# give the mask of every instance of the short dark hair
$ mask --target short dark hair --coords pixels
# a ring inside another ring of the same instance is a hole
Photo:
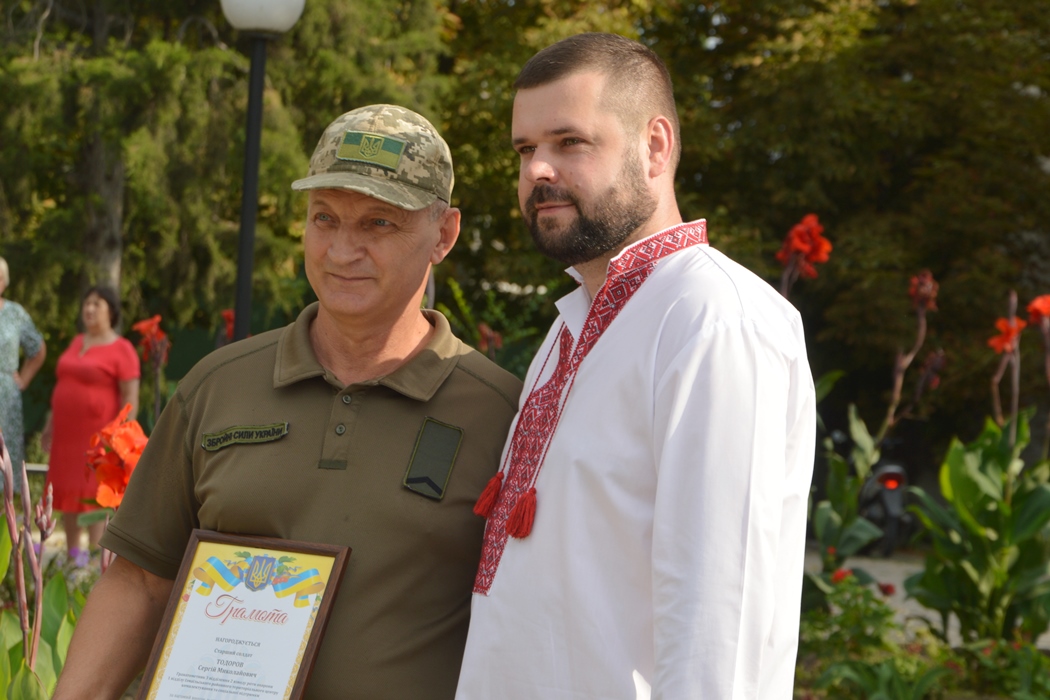
[[[105,301],[109,310],[110,324],[113,329],[117,329],[119,325],[121,317],[121,308],[119,298],[116,291],[110,287],[101,285],[95,285],[88,288],[83,294],[81,298],[81,307],[89,295],[95,294]]]
[[[619,117],[625,128],[637,128],[656,115],[662,115],[672,123],[675,141],[672,169],[676,168],[681,153],[680,128],[670,75],[664,63],[652,50],[638,42],[619,35],[604,33],[583,33],[562,40],[538,52],[523,67],[513,86],[517,90],[539,87],[580,72],[595,70],[607,78],[603,100]]]

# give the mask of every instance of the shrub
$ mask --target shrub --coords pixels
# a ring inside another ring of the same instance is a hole
[[[988,420],[981,435],[967,446],[954,439],[940,471],[940,486],[946,505],[941,505],[918,487],[911,489],[920,502],[914,510],[931,536],[932,550],[926,558],[924,570],[905,581],[908,593],[926,607],[940,614],[939,636],[946,639],[950,617],[958,618],[963,642],[972,643],[987,639],[1033,639],[1047,630],[1050,619],[1050,582],[1047,577],[1050,540],[1045,528],[1050,518],[1050,463],[1043,461],[1026,469],[1019,456],[1029,439],[1028,414],[1018,414],[1015,442],[1009,440],[1009,431]]]

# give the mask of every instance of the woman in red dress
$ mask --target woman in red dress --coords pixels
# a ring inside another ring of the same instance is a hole
[[[93,472],[88,466],[86,457],[90,438],[115,417],[126,403],[132,403],[132,417],[138,412],[140,365],[134,346],[115,331],[120,319],[119,301],[113,290],[103,287],[92,287],[83,296],[81,306],[81,322],[84,332],[76,336],[57,362],[56,382],[51,401],[51,413],[42,436],[42,446],[50,455],[47,482],[53,486],[55,510],[62,511],[69,557],[83,567],[87,562],[90,550],[96,548],[105,525],[101,522],[88,526],[89,549],[80,549],[81,528],[77,523],[78,514],[94,508],[84,500],[95,500],[98,483]]]

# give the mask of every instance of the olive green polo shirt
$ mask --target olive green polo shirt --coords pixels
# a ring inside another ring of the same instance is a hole
[[[207,356],[186,375],[160,418],[102,545],[158,576],[175,578],[192,528],[351,546],[352,550],[306,697],[372,700],[452,699],[467,631],[472,586],[480,554],[484,521],[472,513],[473,503],[496,470],[521,387],[518,380],[454,337],[443,315],[426,312],[436,330],[425,349],[387,377],[344,387],[318,363],[310,344],[309,325],[318,311],[315,303],[287,327],[234,343]]]

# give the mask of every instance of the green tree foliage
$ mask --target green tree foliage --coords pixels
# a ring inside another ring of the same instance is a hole
[[[171,327],[217,328],[220,310],[233,306],[249,61],[244,52],[250,39],[237,35],[223,19],[218,3],[191,0],[129,4],[110,0],[76,3],[60,0],[24,0],[3,6],[0,53],[0,249],[13,268],[9,297],[24,303],[49,340],[51,364],[73,336],[81,292],[89,283],[118,283],[128,321],[160,313]],[[446,82],[437,68],[453,23],[446,9],[432,0],[311,2],[294,30],[270,45],[265,92],[253,298],[255,330],[281,322],[301,306],[309,293],[299,265],[305,200],[288,186],[305,173],[308,157],[325,125],[341,112],[372,102],[398,102],[438,118],[435,106]]]
[[[509,146],[510,84],[524,60],[536,50],[565,35],[584,30],[617,31],[647,43],[666,60],[673,75],[682,124],[683,158],[678,174],[679,201],[686,218],[707,217],[712,243],[774,283],[779,273],[773,255],[787,230],[807,212],[817,212],[836,248],[817,279],[796,286],[793,300],[806,318],[815,373],[842,368],[849,375],[825,412],[844,417],[846,403],[853,400],[872,421],[885,412],[896,350],[910,345],[914,325],[907,294],[909,277],[927,267],[941,283],[940,312],[930,317],[929,350],[945,347],[949,361],[940,390],[933,394],[932,438],[945,444],[952,432],[976,432],[989,405],[989,382],[997,359],[985,344],[995,318],[1005,314],[1007,289],[1016,288],[1023,302],[1050,288],[1050,196],[1050,73],[1046,40],[1050,18],[1035,5],[999,0],[979,4],[944,0],[849,0],[785,2],[769,0],[608,2],[498,1],[453,4],[462,24],[454,61],[456,90],[448,108],[447,125],[456,154],[468,249],[457,252],[456,273],[471,300],[497,280],[546,285],[557,293],[566,287],[556,265],[537,259],[523,230],[513,195],[517,164]],[[1046,395],[1037,361],[1026,365],[1026,403]]]
[[[281,94],[301,133],[300,141],[306,154],[311,153],[326,125],[342,112],[373,103],[397,103],[418,111],[439,124],[441,99],[449,87],[449,80],[441,74],[440,63],[446,56],[448,41],[453,37],[455,18],[442,3],[432,0],[325,0],[307,3],[302,17],[289,34],[273,46],[267,73]]]
[[[0,173],[0,234],[15,277],[11,296],[24,302],[60,350],[73,332],[80,292],[88,283],[119,281],[128,316],[133,319],[157,311],[178,324],[189,323],[202,308],[210,314],[230,305],[236,240],[246,60],[220,41],[212,18],[194,15],[195,3],[170,3],[152,15],[146,8],[131,16],[125,4],[101,2],[71,7],[50,3],[20,3],[8,28],[0,90],[5,116],[0,126],[2,142],[21,144],[18,150],[6,150]],[[264,124],[266,154],[260,212],[260,286],[270,292],[280,274],[266,274],[291,258],[292,196],[271,186],[274,181],[301,171],[305,163],[295,126],[279,106],[280,97],[271,90],[266,99],[277,105]],[[117,238],[101,241],[100,228],[116,230]],[[117,265],[108,264],[115,250]]]
[[[310,297],[298,264],[304,200],[289,191],[326,123],[343,111],[380,100],[405,104],[431,117],[448,137],[456,162],[455,203],[465,211],[461,241],[439,274],[437,301],[449,308],[471,307],[471,319],[522,343],[535,342],[554,314],[552,300],[573,285],[558,266],[536,255],[520,221],[515,192],[517,161],[509,145],[513,79],[528,56],[560,37],[587,30],[614,31],[646,42],[669,63],[677,89],[684,148],[677,184],[684,215],[708,218],[712,242],[772,282],[779,274],[773,255],[786,231],[807,212],[818,213],[836,250],[818,278],[795,286],[793,297],[807,321],[815,374],[838,368],[848,373],[824,413],[843,416],[849,400],[871,421],[883,413],[895,351],[909,342],[912,326],[906,293],[909,276],[928,267],[941,284],[939,313],[931,317],[927,348],[945,347],[949,361],[940,390],[933,395],[935,436],[976,432],[989,403],[988,382],[997,359],[984,345],[1012,287],[1023,301],[1050,290],[1050,181],[1050,72],[1046,40],[1050,18],[1037,4],[1000,0],[788,0],[311,0],[294,30],[269,46],[255,284],[255,330],[280,321]],[[132,319],[158,312],[181,325],[216,328],[219,310],[232,306],[242,164],[248,40],[229,29],[215,1],[119,3],[114,0],[17,0],[3,4],[0,52],[0,251],[13,264],[12,298],[24,301],[59,349],[72,333],[78,290],[113,267],[113,247],[120,246],[121,285]],[[1037,363],[1028,362],[1022,404],[1044,395]],[[459,298],[450,293],[449,276],[459,281]]]
[[[813,338],[811,353],[816,369],[847,368],[852,378],[844,384],[868,411],[880,412],[887,396],[894,352],[909,343],[908,277],[927,267],[940,282],[940,313],[931,318],[929,348],[943,346],[950,357],[938,409],[944,431],[976,428],[989,403],[988,384],[996,359],[984,344],[995,318],[1005,313],[1007,289],[1016,288],[1024,301],[1050,287],[1045,261],[1048,255],[1050,119],[1050,73],[1047,68],[1047,15],[1034,5],[998,0],[981,4],[940,0],[789,2],[740,1],[687,4],[645,33],[672,63],[688,127],[683,127],[686,150],[678,181],[712,220],[712,240],[761,273],[784,232],[807,211],[818,212],[836,248],[820,279],[798,287],[798,299]]]

